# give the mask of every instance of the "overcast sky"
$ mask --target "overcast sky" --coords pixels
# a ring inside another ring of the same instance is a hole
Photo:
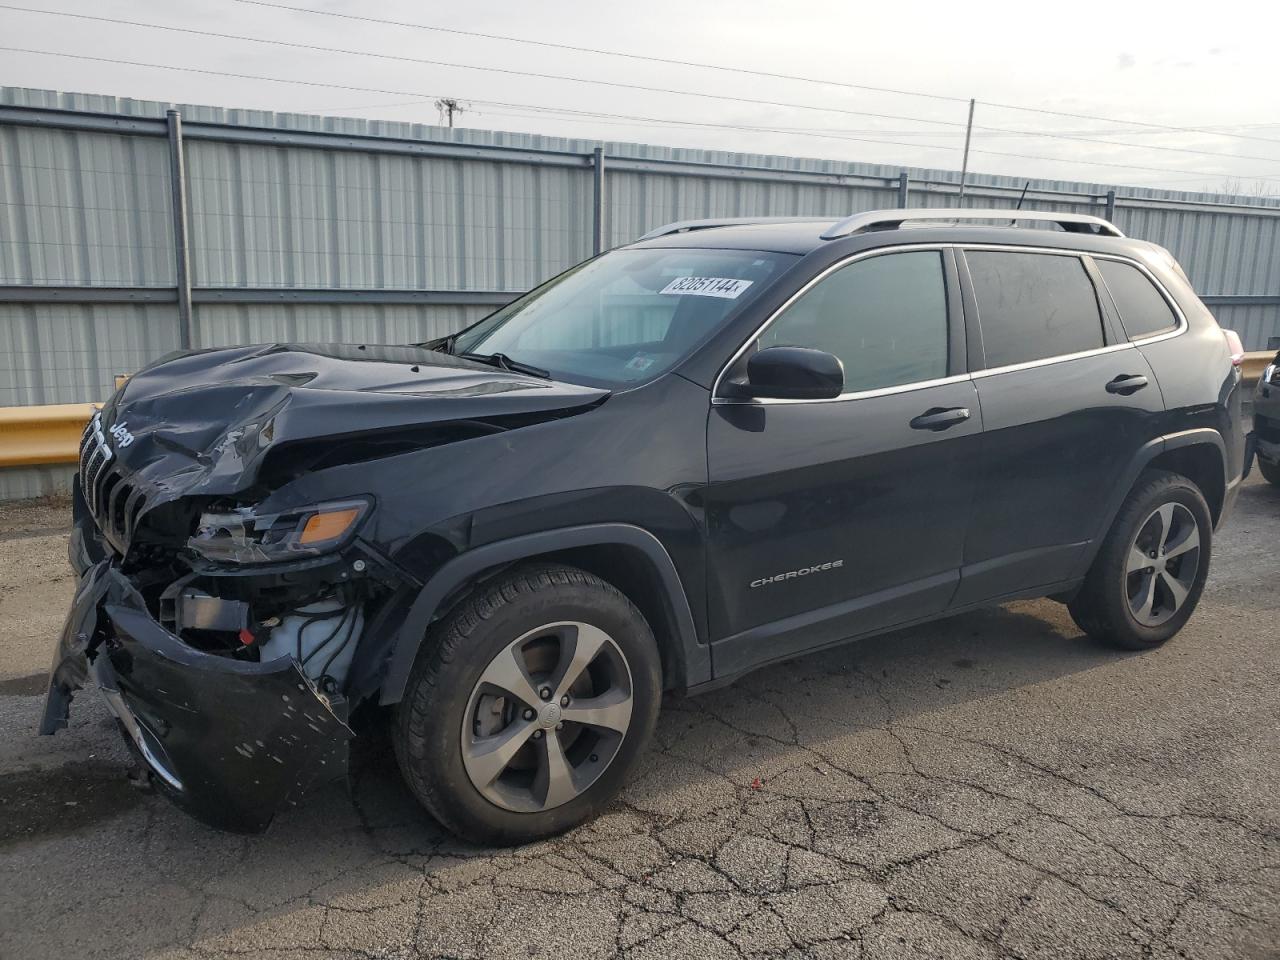
[[[1211,4],[1111,2],[788,3],[653,0],[608,4],[575,0],[435,4],[400,0],[278,0],[281,4],[368,17],[932,95],[916,96],[681,66],[292,11],[230,0],[26,0],[29,7],[410,58],[393,60],[0,9],[0,45],[370,89],[348,90],[1,51],[0,84],[166,101],[437,123],[436,97],[455,97],[469,107],[455,123],[482,128],[952,169],[959,169],[968,97],[977,98],[971,171],[1117,184],[1280,194],[1280,70],[1276,53],[1280,4],[1224,0]],[[769,105],[421,63],[416,58],[783,104]],[[1010,109],[998,103],[1109,119],[1087,119]],[[654,122],[582,116],[583,112],[648,118]],[[1195,129],[1174,131],[1113,120]]]

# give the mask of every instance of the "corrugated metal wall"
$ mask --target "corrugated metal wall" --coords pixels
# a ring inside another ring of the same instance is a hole
[[[115,374],[131,372],[153,359],[179,348],[173,307],[161,305],[59,303],[45,304],[0,304],[0,406],[103,400],[112,390]]]
[[[487,313],[503,292],[519,293],[593,253],[594,141],[183,105],[192,307],[193,342],[197,347],[270,340],[416,341],[450,332]],[[169,104],[0,87],[0,405],[71,402],[105,397],[115,377],[180,346],[169,154],[163,121]],[[604,144],[603,247],[623,244],[665,221],[704,216],[843,214],[898,205],[897,167],[610,143]],[[1127,187],[1118,191],[1114,219],[1127,234],[1161,243],[1173,251],[1224,324],[1238,330],[1251,350],[1280,335],[1280,203]],[[1038,208],[1103,213],[1106,184],[1035,180],[1025,203]],[[955,171],[910,169],[910,206],[955,206]],[[1026,181],[977,174],[971,177],[966,202],[1011,209]],[[40,491],[56,470],[0,474],[0,496]],[[355,291],[342,302],[289,302],[287,291]],[[25,301],[15,287],[60,289]],[[258,302],[219,302],[239,290]],[[114,294],[85,303],[86,288]],[[365,291],[389,293],[391,302],[374,302]],[[1267,302],[1228,302],[1247,295]]]
[[[201,345],[210,347],[281,341],[297,342],[412,343],[446,335],[479,319],[491,311],[489,307],[379,305],[374,308],[347,304],[211,304],[197,307],[195,312],[197,340]]]
[[[168,153],[165,141],[146,138],[0,125],[0,202],[5,214],[0,220],[0,284],[67,286],[86,285],[174,285]]]
[[[194,282],[202,286],[522,291],[590,254],[590,171],[471,160],[424,159],[300,148],[193,141],[187,147]]]

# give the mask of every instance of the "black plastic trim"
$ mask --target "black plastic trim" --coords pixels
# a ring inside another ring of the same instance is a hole
[[[1197,445],[1209,445],[1215,447],[1221,458],[1224,474],[1224,490],[1231,490],[1233,478],[1229,475],[1228,460],[1225,440],[1217,430],[1208,427],[1189,430],[1157,437],[1144,444],[1135,455],[1121,480],[1112,490],[1100,527],[1094,532],[1092,549],[1085,554],[1087,561],[1085,568],[1092,563],[1093,558],[1140,473],[1157,457],[1167,451]],[[1219,522],[1226,514],[1225,503]]]
[[[393,648],[387,674],[382,684],[380,702],[386,704],[397,703],[403,696],[410,672],[428,628],[441,604],[449,595],[472,579],[490,569],[533,557],[579,547],[616,545],[638,549],[649,559],[665,588],[669,612],[676,630],[676,646],[684,661],[677,673],[683,687],[705,682],[711,675],[710,651],[707,645],[699,643],[694,620],[685,589],[672,559],[659,540],[646,530],[629,524],[609,523],[557,529],[513,538],[468,550],[448,562],[427,581],[410,608]]]

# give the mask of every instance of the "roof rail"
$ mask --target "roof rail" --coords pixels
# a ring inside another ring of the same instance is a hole
[[[995,220],[1057,223],[1065,232],[1092,233],[1114,237],[1124,237],[1123,233],[1107,220],[1092,215],[1041,211],[958,208],[919,208],[870,211],[852,215],[840,221],[820,236],[825,240],[832,240],[863,232],[897,229],[907,222],[926,221]]]
[[[776,217],[750,217],[694,219],[672,222],[649,231],[638,239],[641,241],[648,240],[673,234],[717,227],[773,223],[800,222],[823,222],[834,218],[815,215],[811,216]]]

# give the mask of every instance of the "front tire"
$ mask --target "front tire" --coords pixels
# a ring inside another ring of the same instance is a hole
[[[1164,643],[1184,626],[1199,602],[1209,567],[1212,536],[1212,516],[1200,490],[1188,478],[1165,471],[1151,470],[1144,473],[1123,504],[1086,577],[1083,586],[1067,608],[1076,624],[1092,637],[1124,649],[1148,650]]]
[[[653,733],[661,694],[661,664],[652,632],[637,608],[615,587],[580,569],[564,566],[532,566],[507,573],[485,585],[448,615],[424,642],[398,708],[392,736],[402,773],[417,798],[447,828],[466,839],[487,844],[519,844],[558,834],[596,815],[618,794]]]

